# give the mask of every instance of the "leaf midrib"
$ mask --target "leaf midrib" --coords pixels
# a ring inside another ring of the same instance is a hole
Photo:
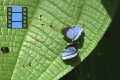
[[[42,0],[38,0],[38,4],[36,6],[32,16],[29,22],[28,26],[31,24],[32,20],[32,18],[33,18],[36,11],[36,8],[40,5],[38,5],[41,1]],[[28,32],[28,28],[27,29],[24,36],[23,40],[18,53],[20,54],[20,52],[22,48],[22,46],[27,35],[26,33]],[[11,78],[10,78],[11,80],[13,76],[13,72],[15,69],[15,67],[17,63],[17,60],[14,67],[14,68],[12,72]],[[19,56],[18,54],[17,59]]]

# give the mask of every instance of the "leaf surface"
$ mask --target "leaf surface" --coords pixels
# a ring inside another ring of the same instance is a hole
[[[107,1],[101,0],[50,0],[0,0],[0,25],[1,23],[0,30],[0,47],[5,46],[9,47],[10,51],[8,54],[3,54],[1,51],[0,58],[0,79],[3,80],[57,80],[71,70],[88,56],[95,47],[101,38],[108,27],[116,11],[119,0],[115,1],[105,0]],[[66,47],[67,43],[63,38],[63,34],[62,36],[61,31],[64,27],[71,26],[73,25],[77,25],[85,27],[84,28],[84,33],[82,38],[81,36],[80,44],[78,44],[79,50],[79,57],[65,62],[62,61],[60,55],[62,50]],[[7,6],[27,6],[28,8],[28,28],[26,29],[8,29],[6,26],[6,10]],[[40,19],[40,15],[42,15],[41,20]]]

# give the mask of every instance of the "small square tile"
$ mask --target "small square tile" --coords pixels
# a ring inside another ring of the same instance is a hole
[[[23,19],[26,19],[26,16],[23,16]]]
[[[22,12],[22,7],[12,7],[12,12]]]
[[[24,12],[23,11],[23,15],[26,15],[28,13]]]
[[[8,16],[8,19],[11,19],[11,16]]]
[[[22,13],[12,13],[12,21],[22,21]]]
[[[11,23],[11,20],[8,20],[8,23]]]
[[[27,8],[25,7],[23,7],[23,11],[27,11]]]
[[[27,25],[25,24],[23,24],[23,27],[27,27]]]
[[[10,11],[12,10],[11,7],[7,7],[7,10]]]
[[[11,24],[8,24],[8,27],[11,28]]]
[[[24,20],[23,19],[23,23],[26,23],[28,21]]]
[[[8,16],[11,16],[11,12],[8,12]]]
[[[22,28],[22,22],[12,22],[12,28]]]

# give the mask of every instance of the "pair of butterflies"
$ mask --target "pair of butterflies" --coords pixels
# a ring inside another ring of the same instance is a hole
[[[83,30],[84,29],[79,26],[75,26],[71,27],[73,28],[69,27],[62,29],[62,34],[67,38],[73,41],[74,41],[78,40],[81,35],[83,31]],[[64,51],[63,50],[61,56],[63,60],[71,59],[72,58],[76,57],[78,53],[77,54],[77,50],[78,50],[76,45],[75,44],[71,44],[67,46]]]

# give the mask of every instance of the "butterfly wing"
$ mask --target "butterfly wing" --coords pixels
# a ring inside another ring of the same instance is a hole
[[[77,46],[75,44],[71,44],[66,47],[66,50],[63,51],[61,55],[61,56],[63,60],[70,59],[76,56],[77,56]]]
[[[71,29],[70,28],[67,32],[67,36],[69,39],[73,39],[73,30]]]
[[[76,54],[78,53],[72,53],[68,51],[63,51],[61,56],[63,60],[70,59],[78,55]]]
[[[74,41],[78,39],[83,31],[83,28],[82,28],[78,26],[73,26],[73,28],[69,27],[67,27],[61,30],[63,31],[61,31],[62,33],[65,37]]]
[[[69,39],[72,39],[74,37],[72,36],[73,34],[72,35],[73,32],[71,27],[67,27],[61,30],[61,31],[64,36]]]
[[[73,26],[73,41],[77,40],[80,36],[83,31],[83,28],[82,28],[78,26]]]

